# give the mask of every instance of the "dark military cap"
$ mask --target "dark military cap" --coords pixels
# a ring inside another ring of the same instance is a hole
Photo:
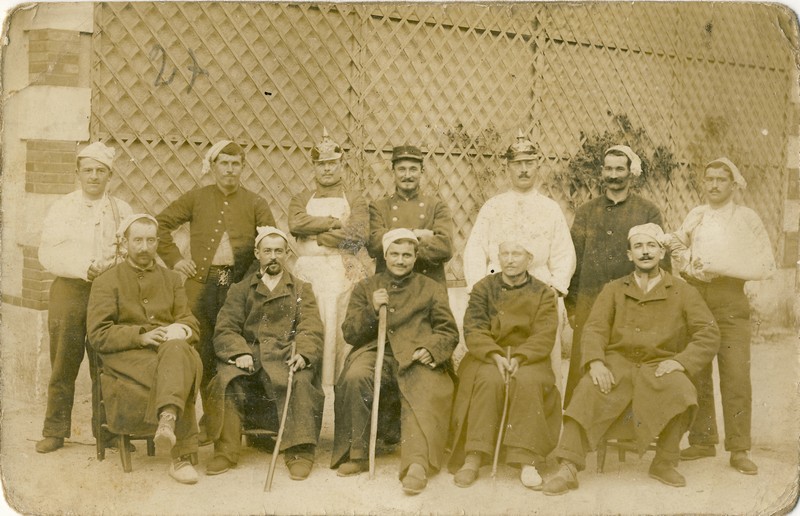
[[[421,151],[418,147],[410,145],[405,145],[401,146],[393,147],[392,157],[391,159],[392,163],[403,159],[414,160],[422,162],[423,160],[423,155]]]

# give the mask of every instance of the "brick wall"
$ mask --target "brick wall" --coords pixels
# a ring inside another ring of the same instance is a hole
[[[26,145],[26,163],[25,186],[26,192],[46,194],[65,194],[75,190],[76,152],[76,142],[72,141],[40,140],[27,140]]]
[[[18,306],[39,310],[46,310],[48,307],[48,299],[50,286],[54,278],[52,274],[46,272],[38,260],[38,248],[34,246],[21,246],[23,253],[23,269],[22,273],[23,281],[22,296],[14,296],[3,294],[2,298],[4,303],[9,303]]]
[[[39,29],[28,31],[29,47],[29,81],[30,85],[79,86],[80,54],[81,49],[80,32],[60,29]]]

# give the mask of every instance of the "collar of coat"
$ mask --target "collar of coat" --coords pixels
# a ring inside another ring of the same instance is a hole
[[[417,188],[413,194],[409,196],[406,196],[402,194],[399,190],[396,190],[392,197],[394,198],[398,198],[405,201],[411,201],[416,199],[420,197],[421,196],[419,187]]]
[[[405,276],[401,277],[397,277],[391,274],[388,270],[381,273],[383,274],[388,284],[393,285],[400,287],[406,286],[416,274],[413,270]]]
[[[255,289],[256,293],[261,295],[269,300],[285,296],[292,295],[294,291],[295,278],[284,268],[283,274],[280,280],[272,291],[261,281],[260,272],[256,272],[251,275],[249,284],[251,289]]]
[[[674,279],[672,275],[665,271],[661,270],[661,281],[646,294],[642,292],[637,283],[633,272],[621,279],[624,285],[624,295],[632,298],[638,301],[648,301],[666,299],[668,289],[672,288],[674,284]]]

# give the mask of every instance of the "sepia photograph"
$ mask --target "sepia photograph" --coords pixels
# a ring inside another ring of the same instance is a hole
[[[7,512],[38,515],[437,514],[638,514],[781,515],[794,511],[800,487],[800,27],[791,5],[751,2],[311,2],[80,1],[8,4],[2,34],[2,150],[0,261],[0,474]]]

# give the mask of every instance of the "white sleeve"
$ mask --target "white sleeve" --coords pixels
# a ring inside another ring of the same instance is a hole
[[[44,220],[38,255],[40,262],[48,272],[57,276],[87,280],[88,270],[91,263],[91,252],[87,252],[80,243],[76,242],[69,237],[74,235],[75,228],[68,227],[70,218],[65,212],[68,207],[63,203],[58,202],[53,204]]]
[[[489,215],[487,215],[491,207],[485,204],[479,212],[475,223],[469,236],[464,250],[463,263],[464,274],[466,283],[467,292],[470,292],[475,283],[476,283],[486,276],[486,270],[488,262],[488,251]]]
[[[548,268],[551,273],[551,285],[565,296],[567,294],[570,282],[576,268],[576,256],[574,247],[568,225],[564,216],[559,207],[554,215],[554,226],[553,235],[548,262]]]

